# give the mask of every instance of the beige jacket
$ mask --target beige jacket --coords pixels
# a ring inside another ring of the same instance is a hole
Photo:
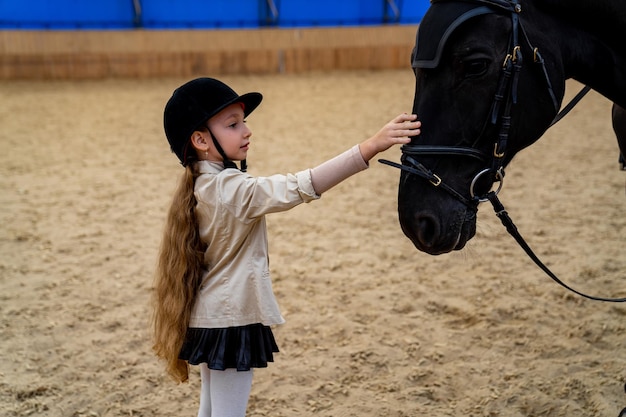
[[[200,290],[192,314],[189,327],[202,328],[223,328],[258,323],[273,325],[284,322],[272,289],[269,268],[267,231],[265,219],[266,214],[288,210],[302,203],[318,199],[323,192],[355,173],[367,168],[368,164],[363,159],[357,145],[351,149],[313,169],[292,174],[263,177],[253,177],[236,169],[224,169],[222,164],[205,161],[197,162],[200,175],[195,182],[196,211],[201,239],[208,245],[204,258],[206,266]]]

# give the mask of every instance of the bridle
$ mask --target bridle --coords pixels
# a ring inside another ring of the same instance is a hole
[[[431,185],[446,192],[475,212],[479,203],[490,201],[497,215],[507,230],[535,263],[556,282],[572,292],[589,299],[611,302],[626,302],[626,298],[609,298],[590,296],[573,289],[563,282],[544,265],[534,253],[522,237],[498,198],[498,194],[503,186],[505,159],[511,121],[511,112],[517,101],[517,92],[520,73],[524,62],[520,41],[521,37],[533,53],[533,62],[539,66],[547,90],[557,114],[550,126],[562,119],[583,97],[590,89],[587,85],[559,112],[560,105],[556,97],[543,60],[538,48],[533,47],[519,17],[523,10],[518,0],[431,0],[431,4],[449,2],[472,3],[476,6],[452,23],[458,25],[469,18],[483,14],[497,13],[510,15],[512,25],[508,52],[504,58],[496,90],[488,117],[488,123],[499,128],[491,153],[487,153],[474,147],[456,146],[437,146],[414,144],[408,144],[401,147],[402,155],[401,164],[382,159],[378,161],[428,181]],[[471,181],[466,195],[446,183],[441,177],[416,159],[421,156],[439,156],[464,157],[479,161],[483,166]],[[477,192],[476,186],[484,176],[492,180],[492,189],[482,194]],[[412,65],[414,69],[420,65],[414,52]],[[494,191],[494,183],[499,184]]]
[[[511,120],[511,110],[517,102],[517,92],[520,73],[524,62],[520,40],[520,34],[533,52],[533,62],[539,65],[547,90],[556,113],[560,106],[555,94],[542,57],[538,48],[533,47],[519,18],[522,8],[517,0],[465,0],[464,3],[475,3],[476,7],[462,16],[455,24],[458,25],[471,17],[484,14],[505,13],[510,15],[512,25],[508,52],[503,61],[496,91],[492,103],[487,122],[499,128],[490,154],[474,147],[454,146],[435,146],[415,144],[409,144],[402,147],[402,165],[384,161],[380,162],[396,167],[425,179],[435,186],[439,187],[470,208],[475,209],[478,203],[488,200],[487,193],[479,196],[474,187],[483,176],[490,176],[493,183],[500,183],[495,192],[496,196],[501,189],[504,176],[504,166]],[[477,173],[471,182],[468,192],[469,198],[445,184],[441,177],[417,161],[416,157],[430,155],[467,157],[478,160],[484,164],[484,168]],[[432,0],[431,3],[458,2],[460,0]],[[414,53],[412,66],[416,68],[420,65]]]

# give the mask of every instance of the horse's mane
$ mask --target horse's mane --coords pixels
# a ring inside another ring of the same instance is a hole
[[[535,3],[537,7],[549,11],[550,14],[561,16],[570,21],[577,26],[583,28],[587,31],[596,35],[608,44],[612,46],[626,56],[626,47],[623,42],[626,37],[626,0],[530,0]]]

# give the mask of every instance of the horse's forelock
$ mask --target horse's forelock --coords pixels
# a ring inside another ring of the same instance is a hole
[[[468,2],[447,1],[433,3],[427,11],[418,28],[415,47],[412,57],[412,67],[429,69],[436,68],[439,64],[447,41],[450,36],[461,24],[474,17],[495,12],[492,8],[483,5],[479,2]]]

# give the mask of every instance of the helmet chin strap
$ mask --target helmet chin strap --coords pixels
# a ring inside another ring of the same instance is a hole
[[[241,168],[238,168],[236,164],[228,158],[226,154],[216,138],[210,129],[209,130],[210,135],[218,153],[222,156],[225,169],[226,168],[231,168],[240,169],[240,171],[245,172],[247,171],[247,164],[245,159],[241,160]]]

